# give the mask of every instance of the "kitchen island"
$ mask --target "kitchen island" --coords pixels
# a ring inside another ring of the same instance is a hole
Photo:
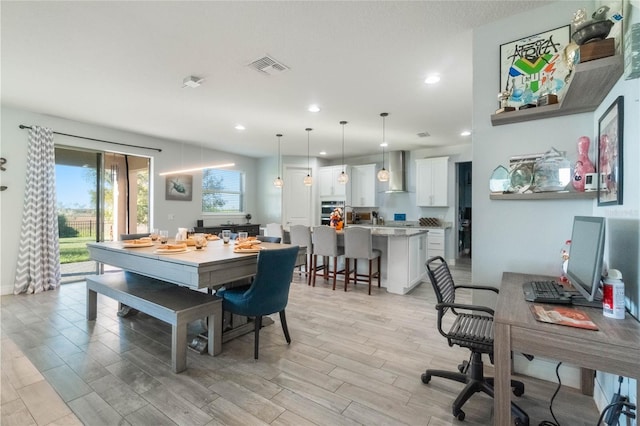
[[[428,230],[423,228],[399,228],[363,226],[372,229],[373,248],[378,249],[382,252],[381,261],[381,286],[386,288],[388,292],[396,294],[406,294],[426,278],[425,263],[427,259],[427,236]],[[338,244],[343,245],[343,234],[338,232]],[[358,267],[367,268],[366,262],[359,262]],[[349,225],[349,227],[356,227],[361,225]]]

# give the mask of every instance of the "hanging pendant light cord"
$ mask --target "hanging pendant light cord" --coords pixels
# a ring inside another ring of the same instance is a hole
[[[278,134],[276,135],[278,138],[278,172],[277,174],[279,178],[281,175],[281,154],[280,143],[280,139],[282,136],[282,134]]]
[[[307,154],[308,160],[308,175],[310,175],[310,131],[313,129],[309,128],[306,128],[308,139],[308,156]]]
[[[345,165],[344,156],[344,142],[345,140],[344,135],[345,125],[348,123],[345,121],[341,121],[340,123],[342,126],[342,156],[343,174],[344,172],[344,163]]]

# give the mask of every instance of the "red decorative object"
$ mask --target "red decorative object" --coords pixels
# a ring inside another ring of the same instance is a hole
[[[583,192],[585,189],[585,178],[586,174],[595,172],[595,168],[588,156],[590,140],[587,136],[583,136],[578,139],[578,158],[575,165],[572,183],[573,187],[578,191]]]

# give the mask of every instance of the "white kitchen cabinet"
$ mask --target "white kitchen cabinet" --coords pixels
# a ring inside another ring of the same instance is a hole
[[[448,207],[448,161],[449,157],[437,157],[435,158],[420,159],[416,160],[416,205],[430,207]]]
[[[351,198],[349,204],[353,207],[376,207],[376,164],[368,164],[366,165],[352,166],[350,170],[351,194]]]
[[[440,256],[445,259],[445,229],[429,229],[427,236],[427,258],[431,258],[435,256]]]
[[[318,175],[318,180],[319,196],[324,199],[334,199],[341,200],[346,198],[346,185],[338,183],[338,176],[342,173],[343,169],[346,173],[346,166],[340,165],[335,166],[328,166],[319,168]]]
[[[388,292],[398,294],[405,294],[421,282],[426,279],[426,268],[425,268],[427,245],[427,232],[414,235],[398,237],[388,236],[388,247],[386,253],[386,287]]]

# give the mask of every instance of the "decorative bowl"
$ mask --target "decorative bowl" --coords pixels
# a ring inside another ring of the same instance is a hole
[[[606,39],[614,23],[609,20],[602,20],[600,21],[595,21],[587,24],[576,31],[572,34],[572,38],[579,46],[590,42]]]

